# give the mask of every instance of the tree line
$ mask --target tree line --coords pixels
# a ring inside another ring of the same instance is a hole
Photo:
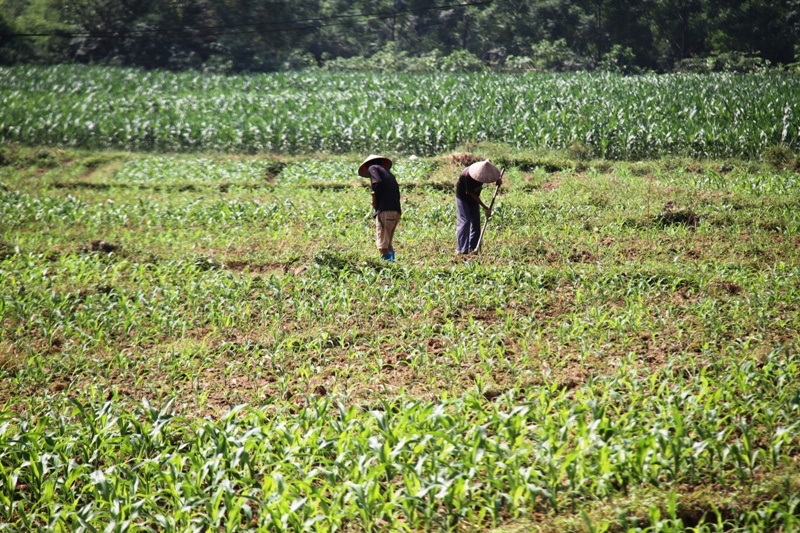
[[[566,71],[599,69],[626,72],[692,70],[749,70],[775,66],[796,68],[800,53],[800,0],[297,0],[3,0],[0,4],[0,64],[41,63],[80,63],[142,67],[146,69],[195,70],[225,73],[278,71],[308,68],[431,71],[444,70]]]

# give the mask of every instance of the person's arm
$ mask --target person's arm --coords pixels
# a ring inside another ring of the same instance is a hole
[[[486,210],[486,214],[487,218],[489,218],[493,215],[492,214],[491,208],[487,207]],[[496,182],[496,187],[498,187],[502,186],[502,179],[500,179]]]
[[[380,174],[375,165],[368,167],[368,172],[371,176],[371,190],[372,196],[371,200],[373,211],[376,211],[379,201],[379,195],[382,182]]]
[[[487,218],[489,218],[492,216],[492,212],[489,206],[488,206],[481,200],[479,195],[473,191],[469,191],[467,194],[475,200],[484,210]],[[496,186],[502,186],[502,180],[498,180],[496,183]]]
[[[466,193],[481,206],[484,210],[488,210],[489,208],[481,199],[479,195],[474,192],[470,191]]]
[[[483,208],[487,218],[491,218],[491,210],[480,198],[479,192],[480,192],[482,186],[480,184],[473,182],[474,186],[470,185],[466,187],[467,191],[467,195],[469,196]],[[472,180],[469,177],[468,180]]]

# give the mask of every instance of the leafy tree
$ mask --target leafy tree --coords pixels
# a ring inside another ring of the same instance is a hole
[[[565,71],[577,70],[581,69],[584,65],[582,61],[568,46],[564,39],[558,39],[554,41],[548,41],[544,40],[532,46],[530,55],[536,66],[536,70]]]
[[[706,27],[708,23],[703,7],[702,0],[654,0],[653,5],[653,31],[656,43],[655,50],[660,59],[661,66],[665,67],[684,59],[694,56],[706,55],[707,49],[704,40]]]
[[[385,0],[374,2],[367,2],[363,0],[321,0],[317,16],[325,21],[309,40],[309,51],[320,60],[339,57],[369,56],[381,49],[384,43],[391,40],[393,23],[396,37],[397,33],[396,21],[389,23],[381,17],[370,18],[359,15],[365,13],[387,13],[392,11],[392,3]]]
[[[65,39],[63,34],[69,31],[70,27],[62,21],[59,12],[52,7],[50,0],[7,0],[0,3],[0,16],[4,17],[7,30],[1,46],[0,56],[15,58],[21,61],[40,62],[52,63],[73,60],[63,45]]]
[[[0,62],[86,62],[160,68],[242,72],[344,65],[389,63],[388,53],[397,55],[392,61],[411,70],[441,69],[447,63],[473,69],[473,56],[492,68],[569,70],[579,68],[615,69],[630,72],[640,69],[670,70],[676,65],[705,69],[745,69],[770,63],[783,64],[793,62],[800,51],[796,36],[800,33],[800,0],[507,0],[462,6],[438,0],[173,0],[1,0],[0,5]],[[336,58],[353,59],[340,64]]]
[[[571,0],[544,0],[537,2],[533,2],[531,8],[531,15],[537,26],[541,29],[542,35],[537,38],[536,43],[545,40],[554,43],[560,39],[575,52],[579,51],[577,44],[582,41],[582,28],[585,24],[586,15],[584,9]]]
[[[32,57],[33,51],[26,40],[18,39],[12,37],[16,32],[13,27],[6,19],[6,17],[0,12],[0,65],[12,65],[25,59]]]
[[[707,9],[709,20],[714,22],[709,37],[712,52],[720,53],[731,52],[738,52],[750,55],[758,55],[770,61],[780,63],[794,61],[794,48],[797,38],[793,30],[797,27],[798,3],[784,0],[708,0]],[[787,9],[790,5],[793,9]]]
[[[527,0],[513,0],[505,2],[495,2],[485,7],[474,7],[467,21],[472,23],[467,37],[460,47],[488,60],[501,61],[508,55],[522,55],[528,52],[532,44],[544,38],[544,34],[534,12],[535,3]]]
[[[651,21],[653,9],[653,0],[613,0],[606,3],[605,14],[604,33],[607,39],[602,56],[603,60],[611,58],[620,70],[631,71],[634,66],[643,67],[649,69],[657,67],[658,59],[655,50],[654,38]]]
[[[609,52],[605,53],[597,68],[604,71],[626,73],[631,73],[637,71],[635,54],[631,48],[623,46],[619,44],[614,44]]]
[[[406,24],[401,31],[399,37],[404,47],[409,53],[418,55],[431,53],[435,51],[446,54],[463,47],[465,29],[468,37],[471,25],[469,20],[466,26],[462,26],[465,17],[475,17],[475,12],[467,13],[466,8],[450,8],[445,10],[435,9],[436,3],[429,0],[406,0],[405,4],[410,13]]]

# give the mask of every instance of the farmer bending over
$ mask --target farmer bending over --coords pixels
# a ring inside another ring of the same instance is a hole
[[[500,170],[489,159],[467,166],[462,172],[456,184],[456,199],[457,221],[456,237],[458,254],[466,254],[475,252],[481,233],[480,206],[484,209],[487,218],[491,217],[492,213],[490,208],[479,198],[484,183],[495,183],[502,184]]]
[[[370,178],[372,191],[372,205],[376,222],[376,243],[382,258],[389,261],[394,261],[395,257],[393,246],[393,236],[400,219],[401,211],[399,188],[395,177],[390,171],[393,162],[388,158],[378,155],[370,155],[361,165],[358,170],[359,176]]]

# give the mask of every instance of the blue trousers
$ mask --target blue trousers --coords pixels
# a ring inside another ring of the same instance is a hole
[[[457,249],[457,253],[467,253],[475,250],[478,244],[481,229],[480,224],[480,206],[475,202],[466,200],[456,197],[457,225],[456,233]]]

